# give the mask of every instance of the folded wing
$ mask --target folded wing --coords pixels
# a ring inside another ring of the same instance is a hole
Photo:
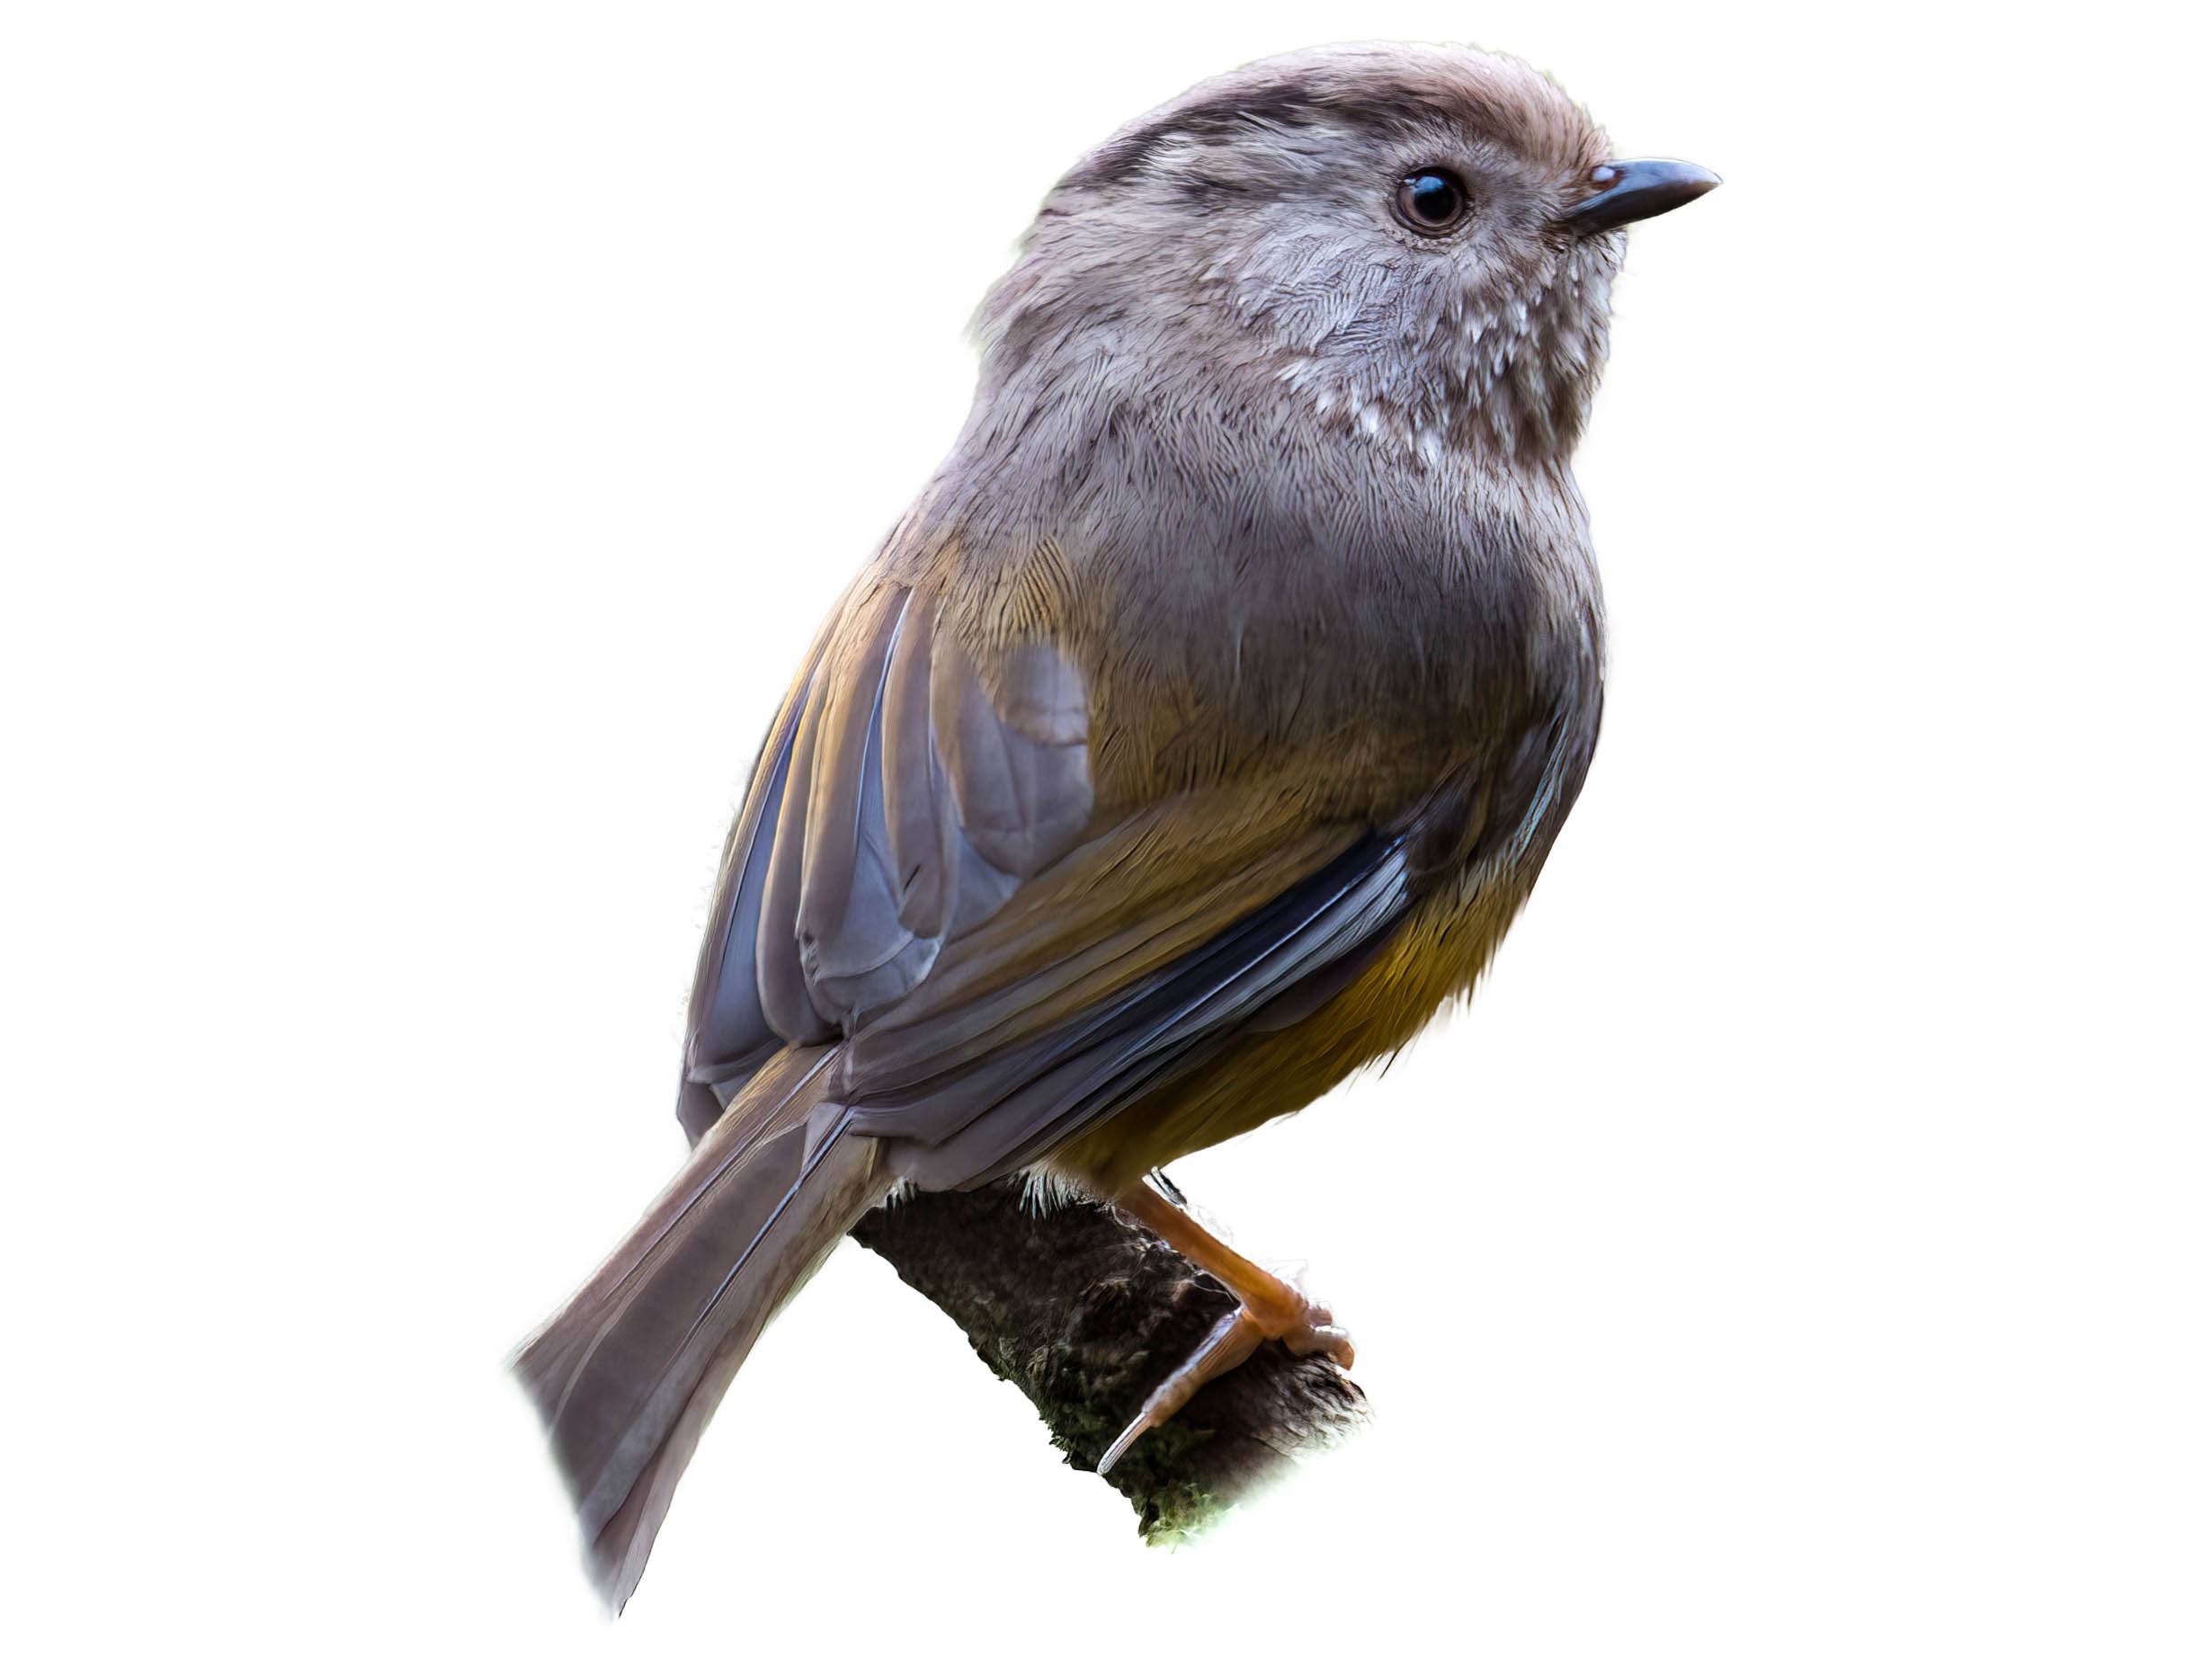
[[[1249,1022],[1309,1008],[1405,913],[1420,880],[1412,850],[1435,840],[1417,813],[1390,827],[1313,821],[1292,797],[1246,788],[1184,792],[1101,821],[1094,809],[1087,693],[1076,666],[1046,640],[972,654],[958,641],[931,596],[881,582],[855,590],[813,650],[768,737],[729,847],[695,989],[681,1112],[694,1140],[766,1059],[786,1048],[837,1043],[826,1096],[852,1131],[886,1139],[896,1171],[926,1187],[973,1185],[1031,1163],[1181,1068],[1198,1063]]]

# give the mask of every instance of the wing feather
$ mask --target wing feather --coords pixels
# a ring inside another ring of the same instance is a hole
[[[853,1106],[854,1128],[896,1139],[892,1167],[924,1188],[980,1185],[1039,1159],[1142,1091],[1211,1053],[1274,998],[1294,989],[1305,977],[1375,937],[1403,915],[1412,895],[1403,837],[1369,836],[1316,874],[1180,958],[969,1071],[933,1080],[918,1100]],[[841,1078],[832,1091],[843,1100],[862,1093]]]
[[[680,1112],[694,1137],[775,1047],[828,1042],[924,984],[946,943],[976,929],[1083,836],[1093,808],[1082,680],[1048,646],[1017,647],[994,665],[999,691],[987,688],[973,657],[941,625],[935,600],[893,582],[859,585],[841,605],[772,729],[730,845],[695,989]]]
[[[775,1046],[838,1042],[821,1109],[859,1133],[887,1139],[893,1169],[925,1186],[975,1185],[1033,1161],[1274,1010],[1306,1004],[1390,931],[1409,904],[1426,828],[1318,822],[1298,798],[1243,787],[1186,792],[1094,823],[1087,698],[1078,669],[1051,644],[1031,640],[978,653],[955,636],[932,596],[887,582],[855,589],[778,721],[732,844],[694,1013],[687,1102],[702,1088],[727,1101],[729,1077]]]
[[[825,1040],[833,1030],[814,1003],[797,946],[804,861],[806,824],[825,709],[825,680],[834,684],[837,664],[834,657],[825,661],[800,711],[772,839],[765,848],[755,847],[754,857],[764,859],[763,891],[754,947],[759,995],[767,1021],[786,1042],[802,1045]]]

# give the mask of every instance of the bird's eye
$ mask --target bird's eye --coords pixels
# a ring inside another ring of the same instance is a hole
[[[1458,227],[1467,218],[1470,206],[1467,190],[1456,174],[1440,167],[1423,167],[1406,175],[1396,189],[1393,208],[1397,218],[1405,227],[1423,236],[1441,236]]]

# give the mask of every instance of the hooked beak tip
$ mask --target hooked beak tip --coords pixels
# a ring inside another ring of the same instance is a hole
[[[1668,212],[1705,194],[1722,182],[1717,174],[1694,164],[1672,160],[1651,159],[1606,163],[1592,170],[1589,180],[1596,191],[1563,214],[1561,222],[1579,233],[1589,234],[1616,227]]]

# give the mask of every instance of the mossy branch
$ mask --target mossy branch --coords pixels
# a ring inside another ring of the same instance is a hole
[[[1106,1207],[1075,1201],[1040,1211],[1025,1202],[1019,1179],[969,1192],[917,1193],[871,1212],[852,1234],[953,1319],[993,1372],[1023,1390],[1071,1465],[1089,1470],[1153,1388],[1235,1304],[1228,1291],[1139,1227]],[[1146,1539],[1163,1543],[1191,1536],[1293,1467],[1302,1455],[1333,1443],[1363,1424],[1369,1414],[1363,1392],[1325,1355],[1298,1357],[1270,1342],[1235,1370],[1209,1383],[1173,1421],[1142,1438],[1104,1478],[1132,1501]]]

